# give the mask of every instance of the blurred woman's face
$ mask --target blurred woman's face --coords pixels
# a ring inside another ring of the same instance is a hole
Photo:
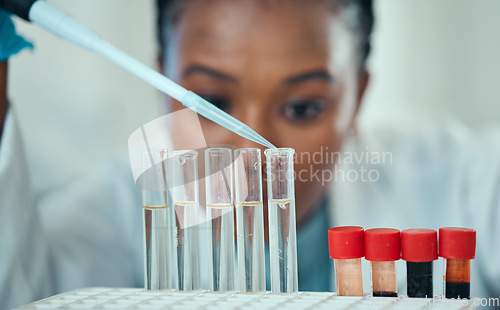
[[[346,29],[337,14],[322,1],[255,1],[216,0],[212,1],[191,1],[184,5],[178,21],[170,35],[165,73],[186,88],[195,92],[248,125],[278,147],[290,147],[296,150],[296,172],[306,171],[297,176],[296,185],[297,220],[300,225],[324,194],[328,183],[321,179],[323,170],[333,170],[333,163],[329,160],[323,162],[308,160],[304,153],[330,153],[339,150],[343,138],[349,131],[353,123],[366,80],[360,74],[354,35]],[[201,125],[208,144],[229,144],[238,147],[262,147],[202,118]],[[174,111],[184,108],[179,102],[172,102],[170,109]]]

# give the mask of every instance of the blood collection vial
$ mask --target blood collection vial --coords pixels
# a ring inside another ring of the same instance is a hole
[[[395,261],[400,259],[400,231],[396,229],[386,228],[376,228],[372,229],[366,230],[364,236],[365,258],[370,261],[371,268],[372,288],[372,293],[374,297],[397,297],[397,286],[395,265]]]
[[[445,258],[445,272],[444,281],[446,298],[470,298],[470,260],[475,258],[476,232],[474,229],[453,227],[439,228],[439,256]]]
[[[329,241],[329,248],[330,258],[334,259],[335,269],[336,287],[338,296],[363,296],[362,272],[361,259],[364,255],[364,228],[356,226],[343,226],[329,229],[328,233]]]
[[[401,231],[401,249],[402,259],[406,261],[407,269],[407,293],[408,297],[433,298],[433,263],[438,257],[437,230],[428,229],[408,229]]]

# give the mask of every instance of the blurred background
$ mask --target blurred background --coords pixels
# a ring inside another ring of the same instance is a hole
[[[393,125],[410,127],[441,118],[455,118],[474,129],[500,123],[500,90],[498,75],[500,71],[500,43],[498,39],[500,0],[375,0],[376,24],[373,40],[373,51],[369,63],[372,77],[360,119],[360,126],[366,130],[378,126]],[[25,52],[9,61],[9,91],[11,103],[17,110],[32,176],[33,185],[39,196],[113,160],[121,160],[127,156],[127,139],[136,128],[162,114],[162,96],[150,86],[100,57],[61,40],[39,28],[16,19],[17,30],[36,45],[34,52]],[[151,67],[156,67],[155,13],[154,0],[49,0],[89,26],[110,42]],[[118,154],[123,154],[123,158],[113,158]],[[50,183],[44,179],[51,174]]]

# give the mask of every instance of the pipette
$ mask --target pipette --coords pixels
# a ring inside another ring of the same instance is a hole
[[[40,26],[66,40],[101,55],[111,61],[145,81],[159,90],[177,100],[190,109],[210,120],[247,139],[269,148],[275,149],[276,147],[244,123],[231,116],[196,94],[188,90],[161,74],[146,66],[120,50],[106,42],[102,38],[85,26],[57,8],[42,0],[0,0],[0,7]]]

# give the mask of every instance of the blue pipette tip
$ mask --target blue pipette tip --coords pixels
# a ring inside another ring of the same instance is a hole
[[[248,139],[266,147],[272,149],[277,149],[277,147],[275,146],[263,137],[249,127],[245,125],[242,129],[238,134]]]

